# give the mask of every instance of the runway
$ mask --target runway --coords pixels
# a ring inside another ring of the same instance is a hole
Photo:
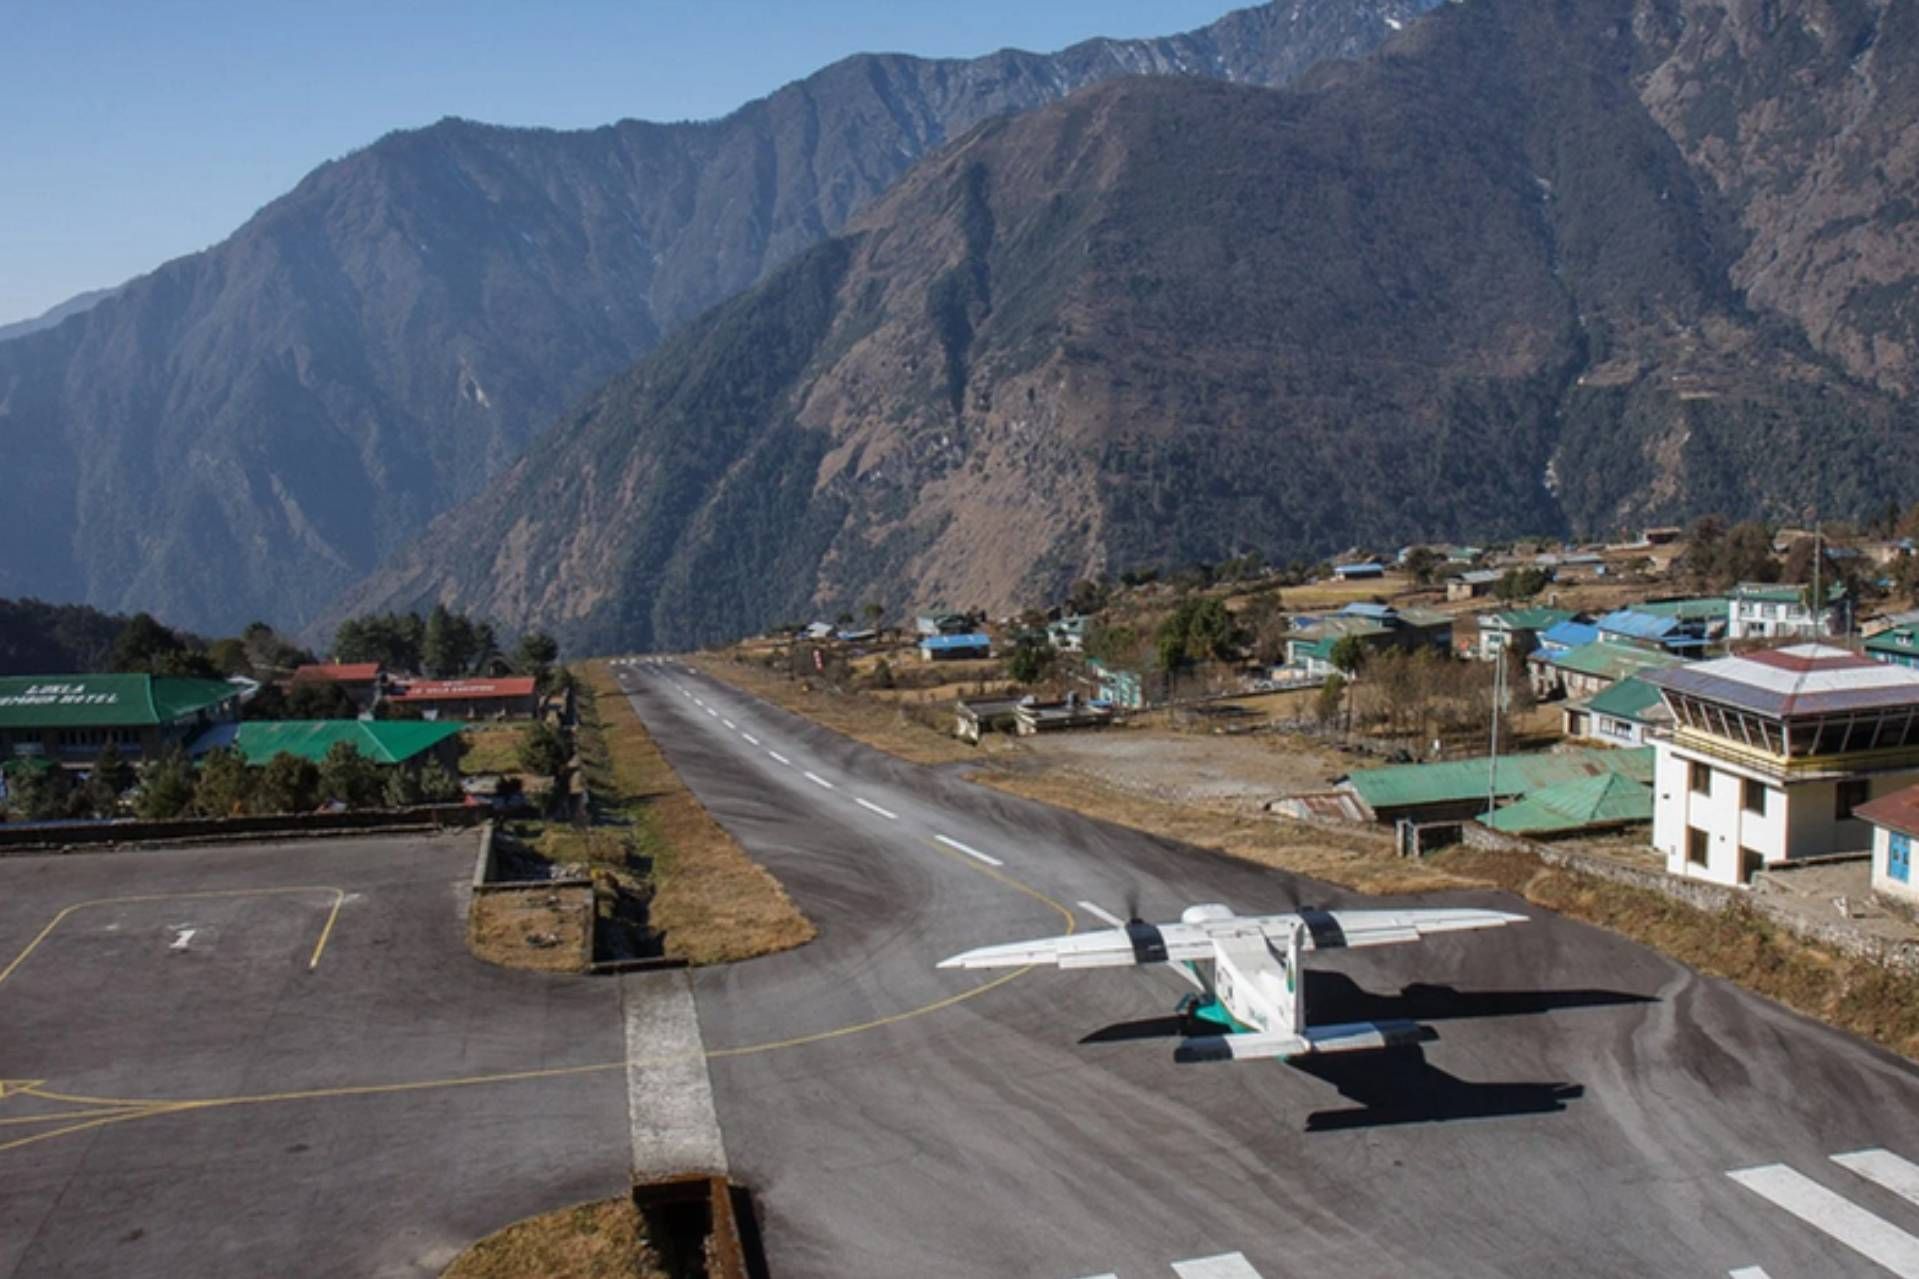
[[[1308,1010],[1315,1022],[1405,1016],[1430,1022],[1441,1037],[1409,1056],[1359,1056],[1298,1069],[1274,1063],[1175,1066],[1169,1011],[1185,987],[1169,974],[1122,970],[981,974],[935,970],[938,959],[973,946],[1103,926],[1079,901],[1167,920],[1191,902],[1220,901],[1245,914],[1376,901],[1033,803],[873,751],[678,665],[639,661],[614,665],[646,725],[699,799],[790,891],[822,933],[799,951],[694,974],[728,1160],[756,1197],[774,1275],[1242,1279],[1304,1275],[1919,1276],[1919,1072],[1909,1063],[1607,934],[1489,892],[1420,900],[1526,911],[1530,923],[1490,933],[1312,958]]]

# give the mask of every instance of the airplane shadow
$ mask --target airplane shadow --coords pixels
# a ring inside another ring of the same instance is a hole
[[[1535,1015],[1559,1010],[1652,1003],[1657,997],[1604,989],[1582,988],[1560,990],[1462,991],[1449,985],[1416,983],[1404,986],[1396,996],[1366,991],[1343,972],[1307,970],[1305,974],[1306,1006],[1313,1024],[1400,1019],[1424,1022]]]
[[[1584,1088],[1579,1084],[1520,1081],[1477,1083],[1462,1080],[1428,1063],[1421,1047],[1392,1051],[1303,1058],[1289,1063],[1296,1069],[1332,1085],[1347,1099],[1360,1104],[1344,1109],[1315,1111],[1307,1116],[1306,1132],[1320,1132],[1564,1112],[1567,1103],[1583,1096]]]

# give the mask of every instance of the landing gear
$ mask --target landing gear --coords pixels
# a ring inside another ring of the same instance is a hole
[[[1189,993],[1182,997],[1174,1010],[1180,1035],[1186,1037],[1209,1032],[1200,1019],[1199,1012],[1202,1001],[1198,995]]]

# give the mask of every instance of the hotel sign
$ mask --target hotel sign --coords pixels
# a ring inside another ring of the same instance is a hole
[[[24,690],[14,693],[0,693],[0,708],[21,707],[68,707],[117,705],[121,699],[117,691],[90,691],[85,683],[49,683],[29,684]]]

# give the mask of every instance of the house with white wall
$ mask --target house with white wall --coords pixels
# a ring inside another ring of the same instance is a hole
[[[1672,718],[1671,730],[1655,734],[1654,841],[1672,874],[1731,885],[1744,884],[1764,866],[1804,857],[1868,849],[1872,830],[1858,811],[1873,801],[1919,781],[1919,670],[1888,665],[1830,646],[1807,644],[1642,673],[1639,677],[1658,689]]]
[[[1816,618],[1809,602],[1809,590],[1796,585],[1742,583],[1729,594],[1728,633],[1729,640],[1835,637],[1846,633],[1850,624],[1850,603],[1843,585],[1835,582],[1824,588],[1827,600]]]
[[[1914,845],[1919,843],[1919,785],[1877,799],[1859,809],[1859,815],[1871,825],[1873,834],[1871,884],[1873,893],[1911,907],[1919,907],[1919,878],[1915,878],[1913,864]]]

